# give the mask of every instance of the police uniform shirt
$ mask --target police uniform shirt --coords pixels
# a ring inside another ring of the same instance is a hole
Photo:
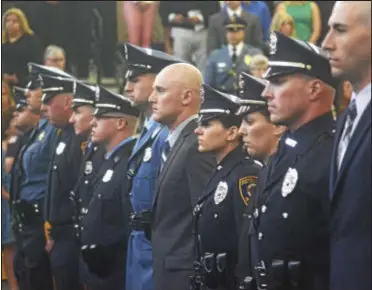
[[[57,137],[57,130],[51,125],[50,125],[46,119],[41,119],[38,124],[37,128],[32,133],[32,135],[28,143],[20,160],[22,168],[20,187],[20,199],[28,201],[34,201],[39,200],[44,197],[47,191],[47,182],[49,171],[48,169],[52,159],[55,141]]]
[[[330,165],[329,161],[332,151],[334,123],[331,112],[306,124],[293,133],[286,133],[280,142],[279,149],[268,168],[264,186],[260,189],[254,214],[254,231],[253,235],[257,245],[252,247],[254,265],[262,259],[269,268],[274,259],[287,260],[291,259],[300,261],[305,272],[305,285],[309,285],[310,289],[314,283],[326,283],[326,281],[316,281],[316,277],[326,276],[328,258],[328,242],[329,193],[328,186]]]

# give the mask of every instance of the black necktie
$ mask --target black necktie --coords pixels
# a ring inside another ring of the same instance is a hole
[[[236,65],[237,57],[237,50],[236,46],[233,46],[232,49],[232,59],[233,67],[237,66]]]

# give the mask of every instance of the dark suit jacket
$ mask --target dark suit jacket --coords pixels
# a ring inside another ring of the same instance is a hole
[[[330,228],[331,234],[331,290],[349,290],[354,289],[365,290],[371,289],[371,181],[371,103],[369,103],[356,128],[353,134],[344,157],[340,170],[338,172],[336,160],[338,144],[342,133],[346,117],[345,114],[342,115],[338,124],[332,160],[330,184],[331,200],[331,224]]]
[[[154,278],[155,290],[189,290],[189,277],[192,273],[194,257],[193,253],[194,247],[192,232],[192,211],[203,191],[216,165],[215,156],[205,153],[199,153],[197,149],[197,137],[193,132],[198,124],[193,120],[185,127],[173,147],[162,170],[159,175],[157,180],[153,208],[153,224],[152,235]]]
[[[226,34],[226,30],[224,26],[224,22],[228,15],[226,11],[222,10],[221,11],[210,16],[209,21],[208,30],[207,51],[209,55],[213,50],[222,48],[223,45],[227,44]],[[247,23],[245,30],[245,37],[244,41],[248,44],[256,47],[261,49],[264,48],[262,31],[259,18],[255,15],[245,11],[242,11],[242,17]]]

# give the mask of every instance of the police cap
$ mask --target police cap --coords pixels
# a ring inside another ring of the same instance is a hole
[[[267,112],[267,103],[262,96],[262,94],[266,87],[268,83],[268,81],[255,77],[247,73],[243,72],[239,74],[239,96],[240,100],[239,101],[241,106],[236,114],[242,116],[250,113],[260,111]]]
[[[244,30],[247,24],[246,21],[242,18],[238,16],[231,16],[233,17],[229,17],[225,18],[224,25],[227,31],[235,31]]]
[[[73,91],[74,97],[72,103],[72,108],[76,108],[83,105],[89,105],[94,107],[99,90],[98,86],[92,86],[79,81],[74,81],[73,86]]]
[[[227,116],[236,117],[236,113],[239,108],[239,98],[233,95],[227,94],[214,89],[208,85],[203,84],[201,90],[201,96],[202,102],[201,107],[199,113],[199,122],[205,122],[214,119]]]
[[[13,97],[16,104],[16,109],[17,111],[21,111],[26,107],[28,106],[27,98],[26,94],[28,89],[15,86],[13,88]]]
[[[139,76],[143,74],[152,73],[156,74],[169,65],[183,62],[182,60],[160,51],[148,48],[144,48],[128,43],[124,45],[124,56],[128,66],[126,77],[128,79],[134,78]]]
[[[56,77],[45,75],[40,74],[42,81],[43,84],[42,89],[43,94],[42,97],[42,101],[45,105],[46,104],[55,96],[59,94],[73,94],[73,89],[75,80],[70,78]]]
[[[298,40],[288,37],[281,33],[275,31],[270,34],[269,49],[270,47],[269,67],[264,76],[264,78],[269,80],[278,76],[287,75],[298,73],[308,75],[318,79],[334,87],[334,83],[331,72],[331,68],[328,60],[320,48],[308,42]]]
[[[117,113],[131,116],[138,117],[140,112],[137,108],[133,107],[132,101],[128,98],[119,94],[110,91],[100,86],[99,85],[98,90],[96,97],[96,102],[94,115],[98,117],[108,117],[117,116]]]

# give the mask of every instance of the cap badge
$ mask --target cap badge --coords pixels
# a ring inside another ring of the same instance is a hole
[[[269,48],[270,46],[270,55],[274,55],[276,53],[277,49],[277,36],[273,31],[270,35]]]

